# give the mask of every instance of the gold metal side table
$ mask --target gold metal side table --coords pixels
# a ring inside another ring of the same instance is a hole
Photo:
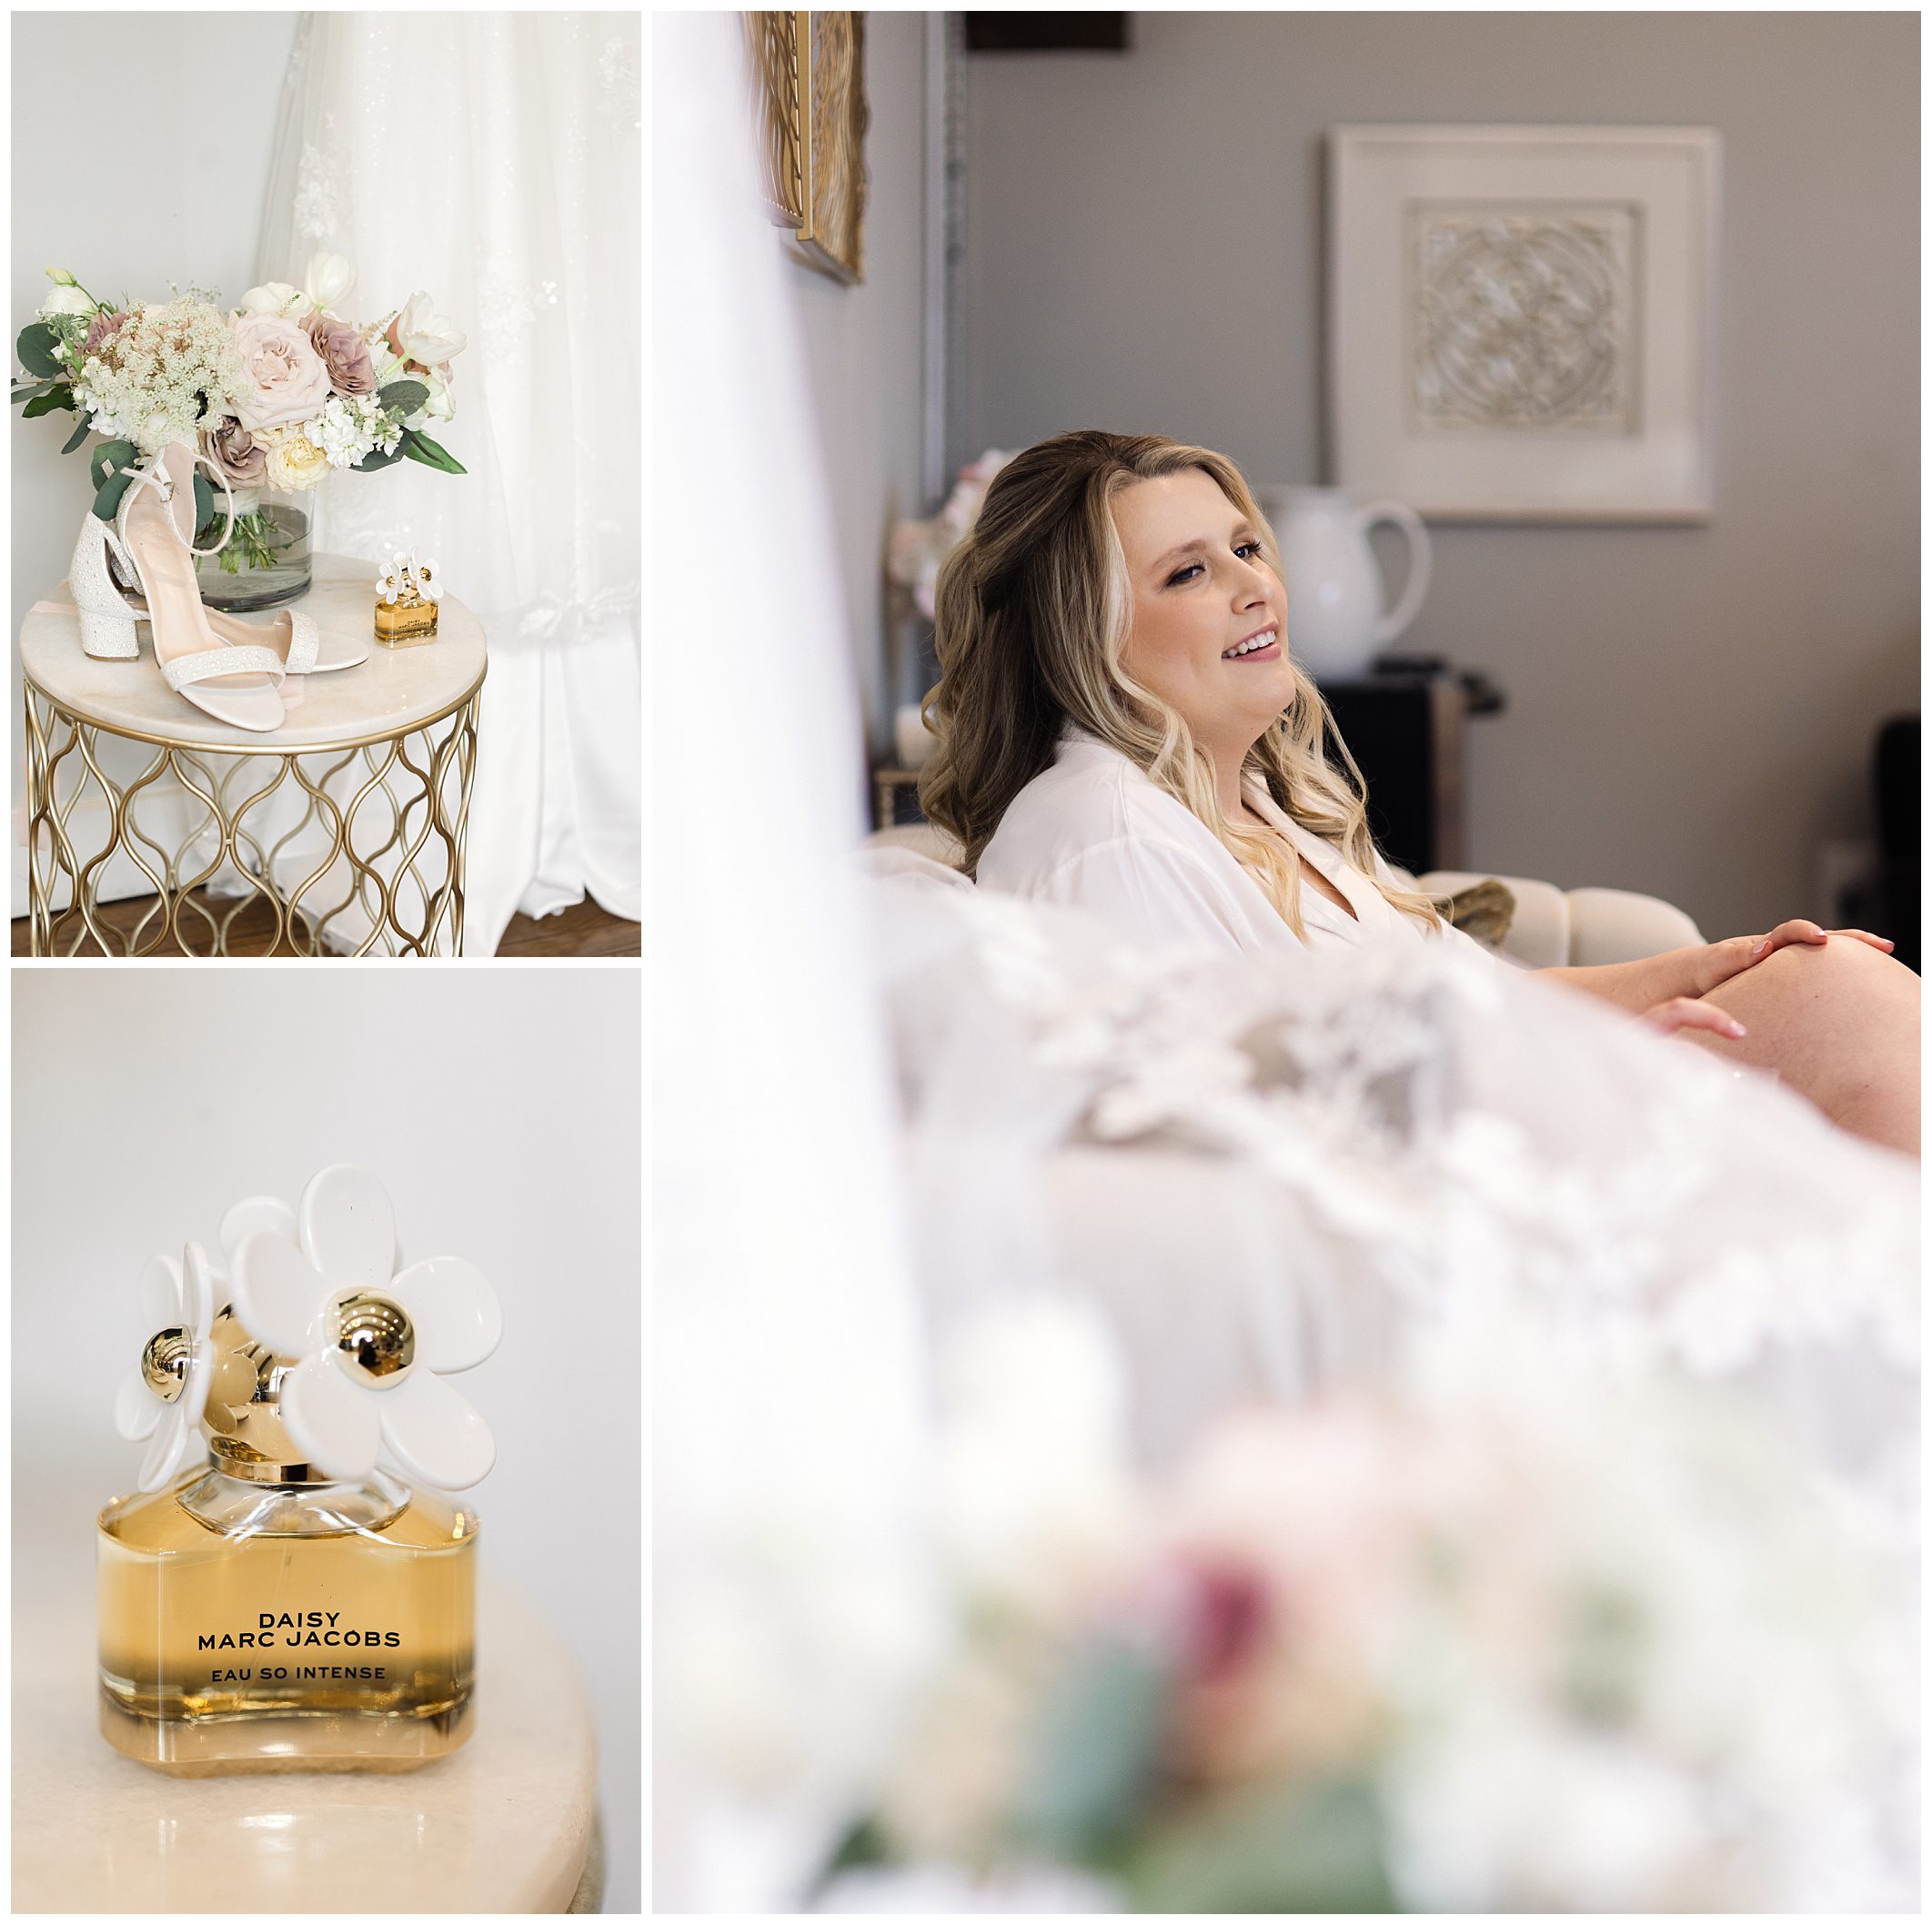
[[[285,681],[287,722],[266,736],[234,729],[195,709],[164,683],[146,645],[135,661],[100,661],[84,655],[67,590],[31,610],[19,638],[25,711],[30,953],[44,955],[461,954],[465,849],[487,650],[481,623],[454,598],[443,600],[436,641],[394,651],[373,641],[374,565],[322,555],[303,607],[325,630],[367,637],[369,660],[353,669]],[[101,916],[103,882],[123,897],[138,893],[144,878],[155,900],[124,937]],[[272,932],[244,951],[237,923],[260,904],[273,912]]]

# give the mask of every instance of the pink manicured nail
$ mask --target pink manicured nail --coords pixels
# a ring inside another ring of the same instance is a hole
[[[1763,954],[1767,945],[1766,942],[1761,941],[1753,946],[1751,953],[1754,958]]]
[[[1734,1039],[1741,1039],[1747,1033],[1744,1026],[1739,1023],[1734,1021],[1730,1026],[1729,1033]]]

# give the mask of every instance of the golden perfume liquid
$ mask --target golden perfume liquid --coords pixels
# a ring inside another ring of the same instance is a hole
[[[358,1484],[265,1483],[203,1466],[156,1493],[116,1500],[100,1514],[97,1543],[102,1734],[123,1753],[180,1776],[268,1769],[409,1769],[455,1750],[468,1736],[474,1673],[475,1515],[377,1474]]]
[[[375,637],[379,643],[393,648],[418,645],[434,641],[438,632],[438,603],[426,600],[410,591],[393,604],[377,599],[374,612]]]

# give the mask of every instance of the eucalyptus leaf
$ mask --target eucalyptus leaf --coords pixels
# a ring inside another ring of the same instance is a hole
[[[60,378],[66,372],[54,351],[59,338],[54,329],[45,322],[35,322],[24,328],[17,338],[16,350],[22,366],[29,372],[42,378]]]
[[[12,388],[10,398],[16,403],[47,393],[61,383],[54,379],[20,382]]]
[[[97,490],[93,506],[93,512],[102,519],[110,522],[114,519],[122,498],[131,484],[132,477],[117,471],[109,475]]]
[[[377,398],[380,406],[387,412],[400,416],[414,414],[427,403],[429,393],[427,384],[418,380],[405,378],[395,382],[378,391]]]
[[[105,441],[93,451],[89,463],[90,481],[97,492],[103,489],[113,471],[131,463],[136,457],[138,452],[135,443],[123,438]]]
[[[820,1882],[821,1887],[841,1871],[891,1863],[893,1854],[884,1834],[874,1819],[866,1816],[851,1825],[827,1862]]]
[[[1386,1838],[1379,1803],[1371,1786],[1360,1779],[1339,1778],[1270,1786],[1220,1799],[1156,1829],[1113,1869],[1132,1891],[1135,1909],[1148,1911],[1317,1913],[1386,1912],[1401,1909],[1388,1875]]]
[[[215,519],[215,499],[212,484],[205,473],[197,467],[193,475],[193,484],[197,537],[201,530],[210,526]]]
[[[371,473],[395,464],[404,459],[403,451],[399,446],[396,451],[385,453],[378,448],[370,449],[357,461],[351,466],[351,472]]]
[[[37,418],[56,410],[72,408],[75,405],[70,390],[55,389],[36,397],[26,403],[23,410],[23,419]]]
[[[442,472],[459,475],[466,474],[467,470],[436,442],[416,430],[405,430],[402,443],[403,450],[408,457]]]
[[[64,454],[71,453],[82,445],[90,430],[86,417],[77,416],[76,423],[71,437],[60,451]]]
[[[1132,1644],[1116,1643],[1092,1649],[1074,1662],[1043,1708],[1036,1743],[1012,1811],[1015,1829],[1027,1843],[1052,1855],[1086,1862],[1111,1854],[1132,1830],[1154,1781],[1170,1700],[1171,1672],[1159,1656]]]

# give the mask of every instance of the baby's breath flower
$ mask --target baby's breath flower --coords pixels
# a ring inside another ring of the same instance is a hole
[[[202,415],[227,413],[244,378],[231,328],[220,310],[206,301],[185,296],[165,304],[135,305],[114,333],[97,341],[82,366],[75,391],[96,431],[133,439],[144,454],[153,454],[175,440],[192,440]]]

